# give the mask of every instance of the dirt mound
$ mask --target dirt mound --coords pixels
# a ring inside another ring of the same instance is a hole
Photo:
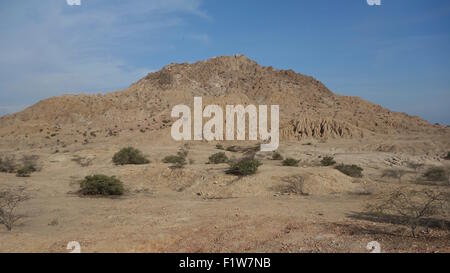
[[[175,104],[192,104],[194,96],[202,96],[205,105],[212,103],[220,105],[233,104],[279,104],[280,108],[281,135],[282,139],[327,138],[359,138],[369,134],[386,134],[429,131],[433,127],[420,118],[393,112],[355,97],[347,97],[335,95],[325,86],[314,78],[296,73],[291,70],[278,70],[260,65],[244,56],[219,57],[191,64],[170,64],[157,72],[151,73],[125,90],[101,95],[68,95],[44,100],[18,113],[0,118],[0,136],[3,144],[25,144],[31,147],[59,146],[63,147],[75,143],[86,143],[127,134],[143,134],[167,128],[171,125],[170,111]]]

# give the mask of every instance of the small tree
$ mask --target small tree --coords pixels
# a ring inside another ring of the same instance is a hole
[[[331,156],[328,156],[324,157],[321,161],[321,165],[324,166],[331,166],[337,163],[336,162],[334,159],[335,158]]]
[[[123,195],[124,191],[123,183],[118,179],[113,176],[111,177],[104,175],[98,174],[96,175],[86,176],[84,180],[80,184],[80,193],[83,195],[101,195],[105,196],[110,195]]]
[[[250,175],[255,174],[261,164],[262,163],[258,160],[251,158],[244,158],[236,162],[232,162],[230,163],[230,167],[226,172],[227,174],[231,174],[239,176],[246,176]]]
[[[298,167],[298,162],[299,164],[300,160],[298,160],[291,158],[287,158],[281,162],[283,166]]]
[[[438,215],[443,213],[445,203],[448,202],[443,194],[429,190],[421,191],[409,191],[402,189],[398,189],[387,195],[380,198],[375,203],[368,206],[367,208],[370,212],[383,215],[397,215],[403,217],[404,221],[404,224],[408,225],[411,231],[412,236],[416,237],[417,233],[416,232],[418,226],[423,225],[429,226],[429,217]]]
[[[143,155],[141,151],[132,147],[128,147],[122,149],[113,156],[113,162],[117,165],[125,165],[132,164],[136,165],[147,164],[151,162]]]
[[[225,153],[224,152],[220,152],[215,154],[214,154],[209,157],[209,159],[208,163],[211,164],[216,164],[227,163],[229,160]]]
[[[362,173],[363,169],[360,167],[356,165],[349,165],[341,164],[337,166],[336,165],[336,169],[345,174],[351,177],[358,178],[362,177],[363,176]]]
[[[21,203],[29,199],[27,195],[24,194],[24,188],[20,188],[16,190],[12,190],[4,191],[0,192],[0,224],[4,225],[8,231],[11,231],[16,222],[22,218],[22,215],[17,214],[16,210]]]

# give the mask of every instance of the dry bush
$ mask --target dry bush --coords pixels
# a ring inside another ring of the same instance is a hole
[[[349,165],[341,164],[335,167],[335,168],[341,172],[351,177],[358,178],[359,178],[363,177],[362,172],[363,170],[364,169],[356,165]]]
[[[300,161],[301,160],[297,160],[292,158],[288,158],[284,160],[283,159],[282,164],[283,166],[298,167],[298,165]]]
[[[34,155],[30,155],[32,156],[24,156],[21,161],[22,161],[22,163],[21,167],[17,169],[16,174],[16,176],[21,177],[28,177],[32,174],[31,173],[38,171],[37,161],[39,157]]]
[[[218,152],[220,153],[216,153],[210,156],[209,159],[208,163],[211,164],[216,164],[227,163],[229,160],[225,153],[223,152]]]
[[[400,223],[406,225],[410,228],[413,237],[418,236],[416,231],[419,226],[428,227],[430,222],[434,220],[429,217],[439,217],[445,214],[445,209],[448,205],[449,201],[447,197],[442,193],[430,190],[421,191],[417,191],[401,189],[396,190],[379,198],[374,203],[367,206],[366,210],[378,216],[391,217],[402,217]]]
[[[132,147],[128,147],[122,149],[113,156],[113,160],[114,164],[119,165],[141,165],[150,163],[150,161],[143,155],[141,151]]]
[[[15,162],[14,157],[10,156],[8,156],[4,158],[0,158],[0,172],[10,173],[14,173],[16,170],[16,166]]]
[[[294,176],[286,177],[281,180],[287,184],[285,185],[281,185],[275,188],[275,190],[276,190],[283,194],[285,194],[307,195],[308,194],[304,193],[304,179],[302,176],[296,175]]]
[[[105,175],[98,174],[96,175],[86,176],[84,180],[80,184],[80,194],[85,195],[101,195],[105,196],[114,195],[123,195],[124,191],[124,187],[122,181],[113,176],[110,177]]]
[[[177,155],[166,156],[163,160],[164,164],[165,163],[173,164],[169,167],[172,169],[179,169],[184,168],[184,167],[187,163],[186,159],[188,155],[189,151],[188,152],[188,147],[184,146],[186,147],[179,148],[181,149],[177,152]]]
[[[224,146],[221,144],[217,144],[216,147],[216,149],[223,150],[224,150]]]
[[[398,179],[399,182],[401,182],[403,176],[407,174],[408,172],[404,170],[398,169],[388,169],[384,170],[381,177],[383,178],[387,177],[388,178]]]
[[[321,161],[321,165],[324,166],[331,166],[337,163],[336,162],[334,159],[334,158],[335,157],[328,156],[324,157]]]
[[[425,172],[423,176],[426,180],[435,182],[444,181],[448,180],[448,175],[445,169],[441,167],[432,167]]]
[[[283,160],[283,156],[277,151],[274,151],[272,155],[272,160]]]
[[[239,176],[246,176],[255,174],[258,169],[258,167],[262,165],[262,163],[258,160],[251,158],[244,158],[240,160],[235,162],[230,162],[230,167],[226,172],[227,174],[231,174]]]
[[[24,194],[24,188],[19,188],[14,190],[8,190],[0,192],[0,224],[4,225],[8,231],[11,231],[16,222],[22,218],[22,215],[17,214],[16,210],[21,203],[29,199],[28,196]]]

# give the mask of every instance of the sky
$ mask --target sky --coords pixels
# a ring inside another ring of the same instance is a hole
[[[222,55],[244,54],[262,65],[291,70],[315,77],[336,94],[358,96],[396,111],[420,116],[433,123],[450,124],[450,0],[381,0],[381,6],[369,6],[365,0],[129,0],[81,0],[81,5],[68,5],[67,0],[0,0],[0,115],[18,111],[50,96],[78,93],[102,93],[125,88],[150,72],[158,70],[169,63],[192,62]]]

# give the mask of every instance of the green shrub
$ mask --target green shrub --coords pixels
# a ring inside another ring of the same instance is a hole
[[[324,157],[321,161],[321,165],[324,166],[331,166],[335,164],[336,164],[336,162],[333,157],[329,156]]]
[[[0,158],[0,172],[10,173],[14,173],[16,169],[16,165],[13,157],[5,157],[4,159]]]
[[[80,193],[84,195],[123,195],[124,191],[123,183],[118,179],[113,176],[111,177],[104,175],[92,175],[90,176],[86,176],[84,180],[80,183]]]
[[[336,165],[336,169],[345,174],[351,177],[359,178],[363,176],[362,174],[363,168],[360,167],[356,165],[349,165],[341,164],[337,166]]]
[[[272,160],[283,160],[283,156],[278,152],[273,152],[272,156]]]
[[[285,166],[298,167],[298,162],[299,164],[300,160],[298,160],[291,158],[285,158],[287,159],[283,160],[282,165]]]
[[[217,144],[216,147],[216,149],[223,150],[224,150],[224,148],[222,144]]]
[[[228,158],[224,152],[218,152],[220,153],[216,153],[210,156],[209,159],[208,163],[212,164],[216,164],[227,163],[229,159]]]
[[[239,176],[246,176],[250,175],[255,174],[261,164],[261,162],[255,159],[249,158],[245,158],[235,162],[230,163],[230,167],[226,172],[227,174],[231,174]]]
[[[184,149],[180,149],[180,151],[175,155],[166,156],[163,160],[164,163],[172,164],[171,168],[173,169],[177,169],[182,168],[187,164],[186,160],[187,154],[188,156],[188,151]]]
[[[443,181],[447,179],[447,174],[444,168],[438,167],[432,167],[425,172],[424,177],[425,178],[429,181]]]
[[[147,164],[151,162],[147,159],[146,159],[142,152],[132,147],[128,147],[122,149],[113,156],[113,162],[117,165],[125,165],[132,164],[136,165]]]

